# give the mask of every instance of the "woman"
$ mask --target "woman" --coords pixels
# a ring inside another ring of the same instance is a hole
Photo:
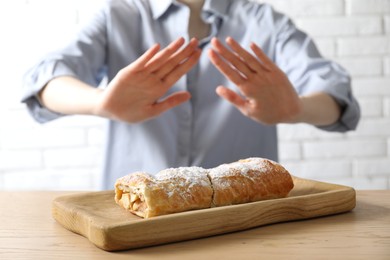
[[[277,161],[277,141],[276,124],[281,123],[308,123],[328,131],[346,131],[355,129],[360,116],[358,104],[352,95],[349,75],[339,65],[322,57],[311,39],[301,31],[284,15],[274,11],[270,6],[243,0],[126,0],[112,0],[106,2],[95,16],[65,48],[49,55],[27,73],[23,100],[28,106],[33,116],[41,123],[69,114],[86,114],[108,118],[108,133],[102,183],[103,188],[111,189],[116,179],[130,172],[142,170],[152,173],[170,167],[197,165],[206,168],[252,156],[263,157]],[[105,76],[109,83],[104,88],[96,88]]]

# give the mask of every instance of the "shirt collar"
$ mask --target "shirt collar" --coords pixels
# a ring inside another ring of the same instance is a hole
[[[203,10],[210,13],[224,18],[227,16],[227,12],[229,4],[230,4],[231,0],[205,0],[204,7],[203,5]],[[149,0],[151,4],[151,8],[153,16],[153,18],[157,20],[159,18],[168,11],[168,10],[173,4],[177,4],[179,3],[175,0]]]

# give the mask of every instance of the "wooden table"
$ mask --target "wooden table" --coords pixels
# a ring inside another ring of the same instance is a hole
[[[149,258],[164,259],[178,258],[183,259],[302,259],[390,259],[390,190],[385,191],[357,191],[357,206],[352,212],[302,221],[274,224],[244,231],[195,240],[121,252],[106,252],[96,247],[86,239],[63,228],[51,216],[51,203],[54,198],[61,195],[70,194],[69,192],[0,192],[0,259],[130,259],[145,259]]]

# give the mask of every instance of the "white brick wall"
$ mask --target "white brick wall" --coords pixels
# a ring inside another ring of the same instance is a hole
[[[307,125],[280,125],[279,129],[281,162],[294,174],[302,177],[332,182],[352,186],[358,189],[390,189],[390,0],[265,0],[279,10],[290,15],[298,26],[313,36],[322,54],[338,61],[350,71],[353,79],[353,88],[362,108],[362,120],[357,131],[345,134],[324,132]],[[98,4],[96,0],[5,0],[0,2],[0,30],[3,36],[0,45],[0,71],[2,71],[2,94],[0,100],[0,190],[40,190],[44,189],[57,190],[96,190],[102,151],[103,123],[101,119],[83,116],[68,117],[45,125],[39,125],[32,120],[19,102],[21,79],[23,72],[43,54],[63,44],[88,17]]]
[[[364,0],[346,0],[347,12],[348,15],[373,14],[389,14],[390,10],[390,2],[387,0],[368,0],[370,1]]]
[[[381,17],[375,16],[361,16],[357,17],[335,16],[326,16],[324,17],[306,17],[297,19],[296,23],[300,28],[308,33],[314,37],[346,36],[367,35],[376,35],[382,33],[382,21]]]

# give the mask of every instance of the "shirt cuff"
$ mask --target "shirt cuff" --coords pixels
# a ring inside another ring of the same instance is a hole
[[[328,131],[346,132],[350,130],[355,130],[357,127],[360,117],[360,108],[358,102],[353,98],[347,103],[343,100],[338,99],[337,96],[336,96],[331,93],[327,93],[331,95],[342,108],[341,115],[338,121],[333,124],[325,126],[317,126],[317,128]]]
[[[60,62],[56,61],[44,61],[33,69],[27,72],[24,78],[24,84],[22,92],[22,97],[21,101],[27,105],[28,110],[31,115],[36,121],[40,123],[44,123],[58,118],[64,116],[64,114],[57,113],[50,110],[44,107],[39,101],[37,96],[40,91],[44,88],[49,81],[56,77],[63,76],[76,76],[76,74],[72,71],[64,64]]]

